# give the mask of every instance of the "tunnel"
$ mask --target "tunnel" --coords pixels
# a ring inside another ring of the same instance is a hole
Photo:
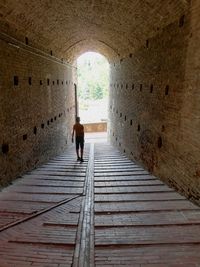
[[[199,100],[200,40],[200,4],[198,0],[139,0],[86,0],[82,1],[42,0],[0,0],[0,161],[0,187],[4,188],[23,175],[37,168],[71,148],[71,134],[77,111],[76,95],[77,81],[77,59],[84,53],[90,51],[99,53],[107,59],[110,65],[108,120],[108,135],[109,143],[126,158],[149,173],[196,205],[197,209],[200,203],[200,115]],[[176,266],[148,262],[144,264],[129,264],[136,267]],[[124,266],[117,263],[110,265],[104,262],[104,266]],[[97,154],[105,153],[99,146]],[[90,266],[89,263],[82,265],[79,261],[79,266]],[[0,267],[14,266],[5,264]],[[191,264],[183,266],[200,266]],[[54,266],[49,264],[40,266]],[[199,257],[195,264],[200,262]],[[54,265],[60,267],[65,265]]]

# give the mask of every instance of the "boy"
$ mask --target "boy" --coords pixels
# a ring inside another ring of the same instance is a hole
[[[76,122],[73,127],[72,138],[72,144],[74,141],[74,134],[75,132],[76,148],[77,160],[83,162],[83,157],[84,141],[84,128],[82,124],[80,124],[80,117],[76,117]],[[81,149],[81,153],[79,157],[79,154],[79,145]]]

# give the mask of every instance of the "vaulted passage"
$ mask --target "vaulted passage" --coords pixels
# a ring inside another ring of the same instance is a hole
[[[98,52],[107,58],[110,65],[108,134],[110,143],[131,161],[158,178],[168,186],[199,206],[200,186],[200,111],[199,104],[200,100],[199,85],[200,53],[200,2],[196,0],[155,0],[127,1],[114,0],[56,1],[0,0],[0,165],[0,186],[6,186],[20,176],[38,167],[71,148],[71,133],[77,110],[76,100],[77,80],[77,58],[85,52],[90,51]],[[114,194],[116,188],[112,185],[108,191],[112,189]],[[105,153],[99,150],[99,157]],[[124,229],[118,233],[125,234]],[[108,213],[111,206],[108,203]],[[105,250],[102,255],[106,257]]]

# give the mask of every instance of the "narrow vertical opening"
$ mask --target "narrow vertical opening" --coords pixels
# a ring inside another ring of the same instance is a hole
[[[35,136],[37,133],[37,128],[36,125],[33,129],[33,132]]]
[[[107,131],[108,109],[108,88],[112,86],[112,89],[121,87],[121,83],[119,81],[111,85],[109,82],[109,64],[106,58],[100,54],[92,52],[88,52],[81,55],[77,60],[78,77],[77,90],[77,96],[78,108],[77,113],[80,118],[85,130],[86,134],[86,138],[92,135],[96,136],[98,135],[105,136],[105,140],[107,137]],[[113,112],[115,110],[113,106]]]
[[[165,95],[168,95],[169,93],[169,85],[167,85],[165,89]]]
[[[14,84],[16,87],[19,83],[19,81],[18,76],[14,76]]]
[[[150,89],[150,93],[154,92],[153,91],[153,84],[151,84]]]
[[[25,37],[25,44],[28,45],[29,43],[28,37]]]
[[[3,144],[2,145],[2,152],[3,154],[7,154],[9,151],[9,145],[5,143]]]
[[[162,138],[160,137],[158,137],[158,148],[161,148],[162,146]]]
[[[179,20],[179,27],[183,27],[183,26],[185,22],[185,15],[182,15]]]
[[[23,138],[24,141],[27,140],[27,134],[25,134],[24,133]]]

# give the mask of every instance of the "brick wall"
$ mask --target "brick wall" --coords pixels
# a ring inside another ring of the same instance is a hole
[[[51,157],[61,152],[67,145],[70,139],[71,128],[74,121],[74,81],[73,68],[57,61],[52,57],[45,56],[37,51],[32,50],[23,46],[19,47],[17,43],[13,45],[6,41],[1,40],[0,43],[0,131],[0,185],[4,185],[17,176],[26,171],[49,159]]]
[[[199,84],[200,56],[200,23],[199,19],[200,11],[200,4],[195,0],[191,9],[191,13],[185,14],[166,27],[159,33],[150,39],[146,40],[144,46],[139,49],[134,53],[111,65],[110,98],[109,132],[112,143],[118,147],[130,157],[140,163],[151,172],[181,192],[189,198],[199,203],[200,189],[200,161],[200,104]]]

